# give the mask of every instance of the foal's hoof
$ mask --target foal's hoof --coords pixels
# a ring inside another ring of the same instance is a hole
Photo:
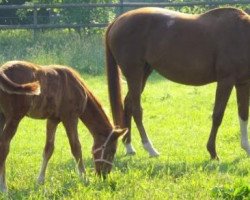
[[[211,160],[214,161],[220,161],[219,157],[217,155],[215,156],[211,156]]]

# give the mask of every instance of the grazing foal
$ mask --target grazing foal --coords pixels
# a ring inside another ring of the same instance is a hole
[[[82,158],[81,145],[78,138],[77,126],[78,122],[78,117],[84,123],[91,133],[94,139],[93,150],[93,156],[95,163],[96,172],[100,175],[104,175],[110,172],[117,145],[117,138],[124,133],[127,129],[114,129],[99,103],[83,82],[80,77],[75,71],[68,67],[53,65],[43,67],[32,63],[21,61],[11,61],[3,65],[0,69],[0,191],[7,191],[5,179],[5,163],[9,150],[11,140],[15,134],[19,123],[25,115],[32,118],[47,119],[46,142],[43,155],[43,160],[40,173],[38,179],[40,183],[44,182],[46,167],[54,149],[55,132],[58,124],[62,122],[66,130],[72,153],[75,158],[80,177],[85,170]]]
[[[241,10],[232,8],[222,8],[212,10],[200,15],[190,15],[159,8],[142,8],[125,13],[116,19],[108,28],[106,34],[106,49],[107,71],[110,99],[114,121],[116,125],[121,125],[129,128],[129,132],[125,135],[124,139],[127,149],[127,153],[135,153],[131,143],[131,118],[133,116],[141,137],[144,148],[148,151],[151,156],[157,156],[158,152],[154,148],[147,135],[142,120],[141,96],[148,77],[154,69],[163,76],[175,82],[187,85],[199,86],[217,81],[217,85],[211,132],[207,145],[207,147],[212,159],[218,159],[215,144],[217,132],[222,120],[228,99],[234,86],[236,89],[241,135],[241,144],[243,149],[250,155],[250,149],[247,130],[249,106],[250,53],[250,16]],[[128,92],[124,102],[124,112],[123,109],[120,91],[119,74],[118,65],[127,80],[128,88]]]

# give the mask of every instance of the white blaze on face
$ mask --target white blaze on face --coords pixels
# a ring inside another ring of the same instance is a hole
[[[245,121],[240,118],[242,117],[239,117],[240,126],[241,138],[241,146],[250,156],[250,148],[248,140],[248,133],[247,128],[248,124],[248,120]]]

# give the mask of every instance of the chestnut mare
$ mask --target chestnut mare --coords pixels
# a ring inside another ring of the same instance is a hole
[[[0,191],[7,191],[5,179],[5,163],[9,148],[10,142],[15,134],[19,123],[25,115],[32,118],[47,119],[47,123],[46,142],[43,155],[43,161],[38,179],[38,183],[43,183],[45,178],[45,173],[48,162],[53,152],[54,148],[55,133],[58,123],[62,122],[66,130],[72,152],[77,164],[80,177],[85,170],[82,158],[81,145],[78,138],[77,126],[78,122],[78,117],[83,122],[90,131],[94,139],[93,150],[93,156],[95,163],[95,169],[98,174],[103,175],[110,172],[117,145],[117,138],[124,133],[127,129],[114,129],[99,103],[83,82],[80,77],[75,71],[68,67],[56,65],[52,65],[43,67],[35,64],[23,61],[12,61],[4,64],[0,69]]]
[[[215,146],[217,132],[222,120],[228,99],[233,88],[235,85],[236,90],[241,134],[241,146],[250,155],[250,147],[248,141],[247,125],[248,121],[250,64],[250,18],[246,13],[241,10],[232,8],[222,8],[212,10],[200,15],[190,15],[159,8],[140,8],[126,13],[117,18],[108,28],[106,34],[106,58],[110,100],[114,121],[116,125],[121,125],[129,128],[129,132],[125,136],[123,140],[127,148],[127,153],[136,153],[131,143],[131,117],[133,117],[139,131],[144,148],[148,151],[151,156],[157,156],[158,152],[154,148],[147,135],[142,122],[141,96],[147,79],[154,69],[160,74],[168,79],[181,84],[196,86],[204,85],[213,82],[217,82],[216,94],[212,120],[212,126],[208,142],[207,147],[212,159],[218,159]],[[119,72],[119,67],[127,80],[128,90],[124,103],[124,111],[123,109],[120,91]]]

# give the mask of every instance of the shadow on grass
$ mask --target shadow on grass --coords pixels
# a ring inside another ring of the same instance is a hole
[[[165,174],[166,174],[174,178],[179,178],[187,174],[191,174],[199,172],[210,174],[211,173],[218,173],[231,174],[240,176],[244,176],[248,175],[249,171],[245,169],[240,168],[239,165],[240,161],[246,159],[245,157],[239,157],[231,162],[221,162],[217,161],[207,160],[200,162],[196,162],[192,163],[188,162],[172,162],[162,161],[158,158],[152,158],[145,161],[134,157],[127,157],[121,156],[117,158],[115,164],[117,170],[121,171],[122,173],[126,173],[131,170],[131,171],[136,170],[140,170],[147,176],[151,178],[156,178]]]

